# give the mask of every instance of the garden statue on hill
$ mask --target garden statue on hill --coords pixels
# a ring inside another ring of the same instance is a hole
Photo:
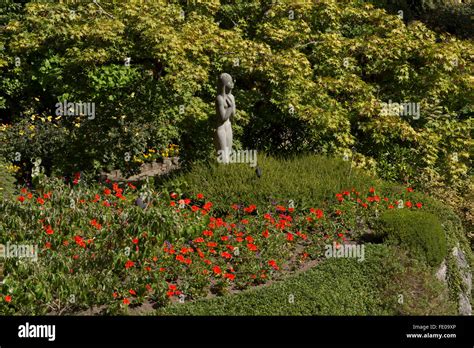
[[[234,97],[231,93],[231,91],[234,86],[232,78],[228,73],[222,73],[219,77],[217,85],[218,89],[218,94],[216,99],[217,125],[215,141],[219,163],[230,163],[230,156],[232,152],[232,147],[233,139],[231,122],[236,113],[235,101]]]

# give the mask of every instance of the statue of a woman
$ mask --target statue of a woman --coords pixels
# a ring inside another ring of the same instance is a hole
[[[216,100],[217,122],[217,128],[215,141],[218,157],[218,161],[224,163],[229,163],[232,150],[232,146],[233,140],[231,122],[236,113],[235,101],[234,97],[231,93],[231,91],[234,86],[231,75],[223,73],[219,76],[218,83],[218,94]]]

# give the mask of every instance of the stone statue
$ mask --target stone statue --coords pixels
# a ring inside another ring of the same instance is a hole
[[[219,77],[217,85],[217,90],[218,94],[216,100],[217,122],[217,127],[215,141],[218,157],[218,161],[221,163],[230,163],[230,156],[232,152],[232,147],[233,139],[231,122],[235,115],[236,109],[234,96],[230,93],[234,86],[232,78],[228,73],[222,73]]]

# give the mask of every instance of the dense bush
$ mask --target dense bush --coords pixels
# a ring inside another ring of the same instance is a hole
[[[324,1],[299,3],[272,3],[254,0],[229,2],[208,1],[194,4],[122,3],[95,4],[31,3],[24,5],[1,5],[0,9],[5,28],[1,43],[5,48],[0,54],[1,84],[0,101],[2,122],[15,123],[22,119],[52,116],[54,127],[64,128],[67,138],[58,138],[58,150],[63,156],[53,164],[61,171],[77,166],[84,170],[108,165],[132,172],[134,165],[126,159],[151,147],[162,148],[173,142],[181,146],[183,158],[207,158],[212,152],[212,134],[216,76],[225,70],[236,79],[237,114],[234,129],[237,145],[280,154],[290,152],[313,151],[351,157],[357,165],[378,170],[379,174],[389,179],[457,183],[466,178],[469,162],[471,98],[472,43],[436,34],[418,22],[407,26],[399,18],[362,1]],[[95,102],[95,118],[68,116],[55,119],[56,103],[65,100],[72,102]],[[391,101],[420,103],[421,117],[382,116],[381,103]],[[21,129],[13,128],[2,151],[22,151],[25,158],[37,151],[15,144]],[[131,58],[129,68],[123,64],[127,57]],[[42,157],[51,154],[43,150]]]
[[[433,266],[438,266],[446,256],[447,252],[446,241],[446,236],[442,226],[436,216],[428,213],[411,211],[406,209],[395,209],[397,210],[386,211],[381,217],[381,225],[385,234],[385,238],[389,243],[393,243],[401,245],[409,249],[413,255]]]
[[[432,29],[451,33],[462,38],[472,38],[474,31],[472,16],[474,13],[474,3],[470,0],[378,0],[370,0],[376,5],[381,6],[392,12],[403,11],[404,20],[408,21],[415,20],[421,20],[425,23]]]

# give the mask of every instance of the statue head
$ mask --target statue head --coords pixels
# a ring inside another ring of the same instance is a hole
[[[219,76],[217,84],[218,86],[218,91],[221,92],[230,93],[230,92],[234,86],[232,78],[228,73],[223,73]]]

